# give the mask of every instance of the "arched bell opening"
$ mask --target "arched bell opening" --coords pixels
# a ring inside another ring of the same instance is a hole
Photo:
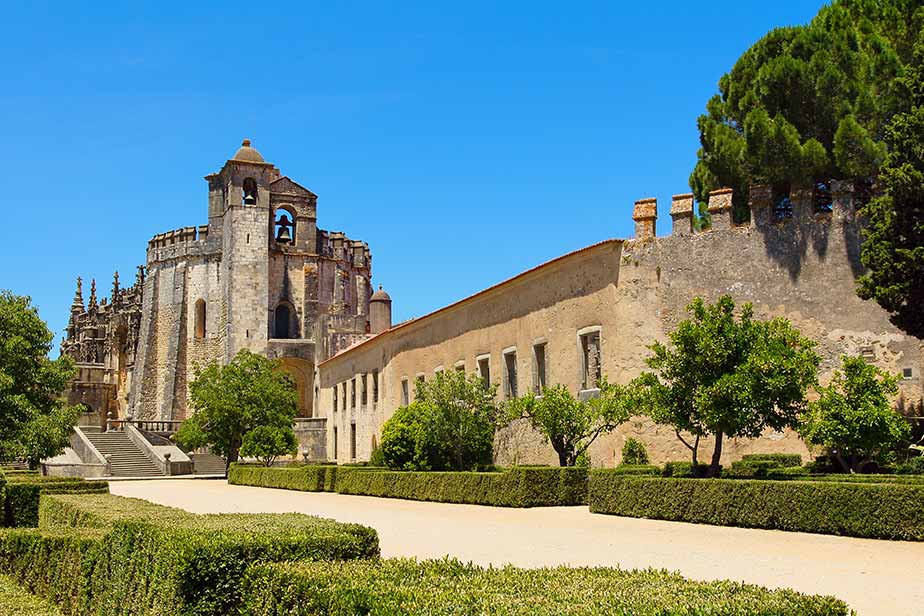
[[[258,192],[256,180],[252,178],[246,178],[243,183],[242,188],[242,200],[244,205],[256,205]]]
[[[277,208],[274,220],[274,237],[276,242],[282,244],[290,244],[295,242],[295,217],[293,212],[286,208],[281,207]]]

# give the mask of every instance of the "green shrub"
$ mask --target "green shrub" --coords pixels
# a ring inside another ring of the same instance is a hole
[[[924,486],[896,484],[867,485],[833,481],[794,481],[656,478],[620,476],[594,470],[590,475],[588,500],[592,512],[634,517],[717,525],[775,529],[873,538],[924,541]]]
[[[261,425],[256,427],[244,434],[239,455],[250,458],[257,458],[266,467],[270,467],[278,457],[287,455],[292,456],[298,455],[298,442],[293,429],[290,425],[282,426],[275,426]]]
[[[629,465],[636,466],[649,464],[649,459],[646,448],[642,442],[632,437],[628,437],[622,449],[622,454],[621,465]]]
[[[115,616],[119,613],[111,607],[104,607],[104,585],[108,577],[107,564],[107,552],[103,543],[103,532],[91,529],[66,529],[52,530],[30,529],[1,529],[0,534],[0,569],[30,592],[58,606],[65,614],[82,616],[92,614]]]
[[[244,580],[244,616],[305,616],[323,613],[384,615],[403,614],[453,615],[457,614],[528,615],[568,615],[629,614],[636,616],[664,616],[697,614],[751,616],[787,614],[838,616],[849,614],[846,604],[832,597],[808,596],[789,590],[774,590],[732,582],[694,582],[673,573],[653,570],[631,571],[609,568],[575,568],[520,569],[512,567],[486,569],[452,560],[421,561],[401,560],[260,565],[250,568]]]
[[[708,473],[709,465],[705,464],[697,464],[695,470],[691,462],[680,461],[665,462],[662,472],[663,476],[668,477],[703,477]],[[721,466],[718,471],[721,472]]]
[[[33,595],[21,587],[13,580],[6,576],[0,576],[0,613],[4,616],[62,616],[60,610],[48,602]]]
[[[765,453],[763,454],[749,454],[742,456],[742,461],[755,462],[774,461],[779,463],[779,467],[796,467],[802,465],[802,457],[798,454],[776,453]]]
[[[896,474],[911,474],[924,475],[924,456],[915,456],[917,457],[910,458],[896,467]]]
[[[389,471],[340,469],[337,478],[337,489],[339,493],[416,500],[515,507],[579,505],[586,503],[586,486],[587,470],[573,467],[515,467],[502,473]]]
[[[178,614],[219,615],[236,613],[241,578],[248,564],[260,562],[366,558],[379,556],[378,539],[374,529],[297,514],[259,514],[197,515],[140,501],[109,495],[43,495],[41,507],[42,529],[5,535],[0,546],[0,564],[29,587],[59,603],[64,598],[81,607],[66,612],[79,615],[110,616],[129,613],[139,616]],[[46,554],[53,567],[37,565],[36,555]],[[76,581],[66,582],[45,579],[61,577],[60,570]],[[92,607],[80,604],[84,596],[92,596]],[[91,540],[102,541],[102,547],[94,548]],[[64,528],[80,524],[97,528]]]
[[[653,465],[629,465],[621,464],[613,469],[606,469],[616,474],[627,475],[639,475],[662,476],[663,471],[660,467]]]
[[[11,527],[38,527],[38,517],[40,494],[89,493],[108,493],[109,489],[107,481],[87,481],[80,478],[45,477],[26,476],[22,475],[8,480],[5,487],[4,510],[4,526]]]

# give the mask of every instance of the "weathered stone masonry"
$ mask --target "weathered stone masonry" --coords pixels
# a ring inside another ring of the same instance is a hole
[[[74,385],[76,399],[105,384],[105,396],[124,402],[95,402],[101,422],[110,411],[117,417],[144,420],[182,420],[188,416],[188,387],[197,366],[212,361],[228,363],[241,348],[280,359],[298,386],[300,425],[313,434],[323,430],[323,418],[313,422],[315,362],[368,335],[371,259],[368,244],[317,228],[317,196],[282,174],[246,142],[219,172],[206,176],[209,188],[207,225],[185,227],[155,236],[148,244],[145,271],[131,291],[118,293],[119,306],[83,310],[82,297],[75,299],[71,325],[61,350],[84,360],[97,371]],[[110,371],[114,360],[87,349],[99,331],[125,321],[128,333],[118,340],[128,360]],[[323,448],[307,442],[305,446],[323,459]],[[113,370],[128,373],[116,384]]]
[[[844,354],[860,354],[887,370],[903,374],[901,404],[921,405],[921,342],[897,330],[879,306],[856,297],[855,278],[863,271],[858,259],[860,230],[850,182],[831,182],[831,204],[816,212],[811,190],[792,190],[785,211],[778,210],[769,187],[755,187],[750,194],[752,222],[737,226],[732,219],[730,189],[715,191],[709,201],[712,230],[693,233],[693,195],[676,195],[671,206],[672,230],[668,237],[655,237],[656,203],[650,198],[635,204],[636,238],[629,240],[609,240],[559,258],[435,312],[382,333],[320,364],[320,410],[328,419],[328,452],[334,452],[335,426],[339,461],[349,460],[355,437],[356,459],[365,459],[380,437],[382,424],[403,401],[403,382],[408,382],[411,399],[415,377],[431,378],[435,370],[459,367],[471,373],[489,367],[492,382],[502,383],[509,371],[504,357],[515,353],[517,390],[524,393],[536,385],[536,348],[540,346],[547,384],[562,383],[578,394],[586,380],[581,335],[599,331],[601,369],[611,381],[626,382],[644,370],[650,342],[665,338],[687,314],[685,307],[697,295],[711,301],[728,292],[738,303],[752,302],[759,317],[783,316],[816,342],[822,359],[820,379],[826,382]],[[597,442],[590,452],[595,465],[613,465],[627,436],[635,436],[647,444],[654,462],[688,458],[688,453],[671,429],[638,417]],[[551,448],[520,424],[499,434],[496,450],[498,462],[557,463]],[[734,439],[725,446],[724,462],[746,453],[779,451],[809,453],[794,433],[768,433],[756,440]],[[342,399],[343,384],[360,384],[376,375],[380,400],[353,407]],[[340,387],[339,408],[334,409],[334,390]],[[702,451],[709,451],[712,443],[702,442]]]

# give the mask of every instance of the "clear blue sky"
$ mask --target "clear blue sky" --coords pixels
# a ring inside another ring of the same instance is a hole
[[[318,225],[368,242],[373,252],[374,284],[384,284],[394,300],[395,320],[416,317],[566,252],[606,238],[632,235],[632,202],[643,197],[658,197],[661,232],[669,229],[669,196],[685,191],[698,144],[695,122],[720,77],[746,48],[772,27],[805,23],[817,12],[821,2],[716,0],[709,2],[406,2],[402,3],[300,2],[285,6],[267,2],[108,3],[18,2],[5,4],[0,66],[4,222],[0,227],[0,287],[31,295],[56,333],[65,327],[77,275],[96,278],[102,294],[108,294],[114,269],[130,284],[151,235],[206,220],[206,174],[217,171],[245,137],[286,174],[318,194]]]

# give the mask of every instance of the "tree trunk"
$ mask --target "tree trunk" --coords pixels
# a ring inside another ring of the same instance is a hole
[[[569,461],[569,457],[568,452],[564,449],[562,449],[557,452],[559,457],[559,463],[561,467],[565,467],[570,466]]]
[[[707,475],[709,477],[714,477],[718,476],[720,468],[720,461],[722,449],[723,438],[724,434],[720,431],[716,435],[715,445],[710,466]]]
[[[840,452],[836,452],[834,455],[835,458],[840,465],[842,469],[845,473],[851,473],[852,470],[846,461],[843,457]]]

